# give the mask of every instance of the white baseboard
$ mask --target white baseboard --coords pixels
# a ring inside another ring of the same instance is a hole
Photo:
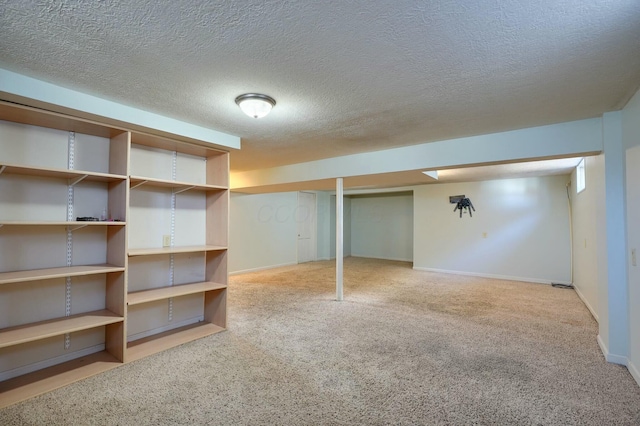
[[[629,360],[627,367],[632,376],[635,380],[640,387],[640,370],[630,361]]]
[[[519,281],[523,282],[547,284],[555,283],[564,284],[570,285],[571,283],[567,281],[553,280],[548,280],[536,278],[524,277],[510,276],[494,274],[489,274],[473,272],[459,271],[438,269],[432,268],[427,268],[413,266],[414,270],[430,272],[443,273],[477,277],[486,278],[515,281]]]
[[[283,267],[295,265],[298,263],[296,262],[292,262],[290,263],[286,263],[274,265],[265,266],[261,267],[247,269],[235,271],[229,273],[230,276],[234,275],[238,275],[248,273],[261,271]]]
[[[586,298],[577,286],[574,285],[574,289],[579,297],[588,309],[596,321],[599,323],[599,317],[598,315]]]
[[[394,261],[409,262],[413,262],[413,259],[400,258],[382,257],[368,256],[356,254],[353,254],[349,256],[344,256],[346,257],[350,257],[365,258],[370,259],[387,260]]]
[[[606,360],[608,353],[608,349],[604,343],[599,333],[597,336],[597,342],[605,359]]]
[[[197,323],[204,320],[204,316],[202,315],[195,318],[192,318],[178,322],[172,323],[168,325],[154,329],[127,336],[127,342],[132,342],[140,339],[158,334],[164,332],[177,328]]]
[[[606,357],[607,362],[608,362],[625,366],[628,366],[629,362],[627,357],[613,354],[609,353]]]
[[[627,357],[610,353],[607,347],[602,339],[600,335],[597,335],[597,341],[599,346],[607,362],[622,365],[628,367],[629,361]]]
[[[93,346],[87,348],[69,353],[53,358],[20,367],[0,373],[0,382],[36,371],[72,360],[78,358],[105,350],[105,344],[101,344]]]

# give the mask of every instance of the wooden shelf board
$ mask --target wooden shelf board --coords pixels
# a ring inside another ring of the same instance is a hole
[[[128,251],[128,256],[136,256],[155,255],[164,254],[187,253],[197,252],[216,251],[222,251],[227,249],[228,247],[208,245],[203,246],[182,246],[176,247],[154,248],[132,249]]]
[[[134,361],[165,350],[191,341],[217,333],[225,330],[224,328],[210,323],[198,322],[198,323],[182,327],[152,336],[137,340],[129,343],[127,351],[127,362]]]
[[[96,353],[82,357],[5,381],[0,383],[0,409],[36,396],[46,393],[75,382],[122,365],[118,360],[106,351]]]
[[[2,174],[12,174],[33,176],[40,177],[49,177],[67,179],[71,179],[86,176],[85,180],[90,181],[109,182],[126,180],[126,176],[104,173],[84,171],[63,169],[37,167],[35,166],[25,166],[0,163],[0,168],[4,167]]]
[[[186,284],[141,291],[129,293],[127,297],[127,304],[131,306],[134,305],[146,303],[154,301],[166,299],[209,291],[223,289],[227,287],[226,285],[213,282],[202,282],[198,283]]]
[[[127,222],[115,221],[0,221],[0,226],[69,226],[125,226]]]
[[[224,190],[228,188],[222,186],[216,185],[199,184],[186,182],[166,180],[136,176],[131,176],[130,179],[131,186],[134,187],[139,185],[170,188],[177,189],[188,189],[206,191]]]
[[[175,151],[190,155],[206,157],[221,155],[228,151],[228,147],[217,147],[205,142],[188,138],[184,140],[177,140],[137,131],[131,132],[131,143],[134,144],[158,148],[170,151]]]
[[[0,273],[0,284],[3,284],[41,280],[78,276],[82,276],[100,274],[104,274],[112,272],[120,272],[125,270],[125,268],[107,264],[102,264],[98,265],[92,265],[50,268],[33,270],[26,270]]]
[[[0,120],[3,120],[31,125],[46,127],[66,131],[74,131],[78,133],[88,134],[103,137],[111,137],[123,133],[125,130],[116,126],[112,126],[103,124],[89,120],[75,117],[17,104],[5,101],[0,101]]]
[[[0,330],[0,348],[11,346],[74,332],[98,327],[124,321],[123,317],[119,316],[108,310],[100,310],[40,322],[14,327],[6,328]]]

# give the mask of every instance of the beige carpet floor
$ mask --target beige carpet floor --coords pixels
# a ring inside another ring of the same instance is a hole
[[[345,302],[335,302],[333,262],[318,262],[232,277],[229,289],[229,331],[163,352],[0,411],[0,425],[148,425],[174,424],[195,425],[405,425],[426,424],[483,425],[640,425],[640,388],[624,367],[606,363],[596,343],[597,325],[573,290],[557,289],[547,285],[495,280],[413,271],[409,263],[350,258],[345,261]]]

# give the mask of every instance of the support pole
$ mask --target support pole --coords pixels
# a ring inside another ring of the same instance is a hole
[[[337,178],[336,181],[336,301],[343,301],[343,178]]]

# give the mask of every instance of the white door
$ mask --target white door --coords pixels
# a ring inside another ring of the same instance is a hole
[[[305,192],[298,192],[298,204],[295,217],[296,218],[298,233],[298,263],[302,263],[316,260],[316,197],[315,193]]]

